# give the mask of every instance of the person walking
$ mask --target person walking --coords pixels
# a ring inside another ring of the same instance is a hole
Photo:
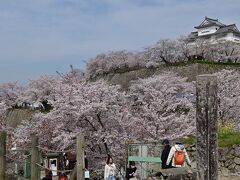
[[[186,150],[184,146],[181,142],[176,142],[174,146],[171,149],[168,156],[166,164],[168,167],[170,164],[171,163],[173,167],[184,167],[186,163],[191,167],[191,162],[188,155]],[[172,160],[172,164],[171,162]]]
[[[113,164],[113,160],[111,156],[109,155],[108,155],[105,167],[104,176],[104,180],[116,180],[116,167],[114,163]]]
[[[164,148],[161,155],[162,167],[162,169],[166,169],[171,168],[173,167],[171,161],[168,166],[166,163],[167,163],[168,156],[170,152],[171,148],[170,143],[169,145],[169,141],[168,139],[164,139],[162,143],[163,146],[164,144]]]

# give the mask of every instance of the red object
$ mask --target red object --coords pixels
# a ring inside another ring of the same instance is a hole
[[[67,175],[63,174],[59,176],[58,180],[68,180],[68,179]]]
[[[62,178],[58,178],[58,180],[68,180],[68,177],[60,177]]]
[[[175,165],[183,165],[185,157],[184,151],[177,151],[176,149],[175,154]]]

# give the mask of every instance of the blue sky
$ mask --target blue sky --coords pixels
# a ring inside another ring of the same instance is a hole
[[[227,24],[234,23],[240,28],[240,0],[0,0],[0,83],[11,81],[18,81],[25,84],[30,79],[34,79],[43,74],[55,74],[56,71],[64,72],[68,70],[70,64],[76,67],[83,69],[87,60],[94,57],[98,54],[116,50],[140,50],[144,47],[153,44],[160,39],[169,38],[176,38],[182,35],[186,35],[194,30],[194,26],[200,24],[204,17],[217,18],[222,22]]]

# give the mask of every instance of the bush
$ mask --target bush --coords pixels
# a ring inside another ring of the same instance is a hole
[[[231,134],[235,132],[235,128],[236,126],[234,122],[228,122],[223,124],[219,122],[218,125],[218,133],[219,137],[223,136],[227,134]]]
[[[230,147],[236,144],[240,144],[240,132],[235,131],[236,124],[233,122],[229,122],[224,124],[219,123],[218,126],[218,146],[221,147]],[[182,137],[182,142],[185,144],[196,144],[196,137],[192,135],[190,135],[183,138]]]
[[[219,65],[223,65],[227,66],[225,65],[234,66],[240,66],[240,63],[235,62],[237,63],[229,62],[217,62],[210,60],[194,60],[194,63],[201,64],[206,64]]]
[[[230,147],[236,144],[240,144],[240,133],[238,132],[234,132],[230,133],[220,134],[222,135],[218,137],[218,143],[219,147]]]

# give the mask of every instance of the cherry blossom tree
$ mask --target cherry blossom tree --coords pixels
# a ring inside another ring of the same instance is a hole
[[[219,115],[219,119],[223,125],[227,122],[231,121],[235,122],[237,126],[238,131],[240,128],[240,114],[239,110],[240,106],[240,75],[239,71],[235,70],[223,70],[215,74],[218,78],[218,89],[219,109],[218,108]]]
[[[42,102],[46,100],[53,101],[55,100],[54,94],[55,96],[54,87],[58,85],[59,77],[57,76],[43,75],[38,78],[30,81],[28,84],[21,93],[21,95],[18,99],[19,102],[27,102],[31,103],[36,102]]]
[[[70,66],[71,67],[70,71],[64,74],[62,74],[58,72],[58,75],[43,75],[36,79],[30,80],[27,86],[25,86],[17,100],[19,102],[33,104],[39,104],[44,106],[45,110],[49,110],[51,108],[51,104],[56,100],[56,96],[55,98],[57,92],[55,92],[60,84],[66,82],[77,83],[82,81],[85,80],[84,74],[81,70],[73,68],[74,67]]]
[[[135,52],[121,51],[117,51],[115,52],[111,52],[107,54],[100,54],[98,55],[94,58],[89,61],[86,66],[86,73],[88,78],[93,78],[97,76],[98,75],[102,75],[106,74],[111,73],[127,70],[142,66],[143,67],[146,65],[141,57],[141,54]]]
[[[94,157],[94,155],[105,154],[109,153],[117,157],[117,161],[125,156],[122,155],[126,151],[121,150],[124,146],[125,143],[128,138],[128,135],[124,127],[121,123],[122,119],[125,118],[126,105],[125,104],[124,93],[119,90],[120,86],[112,86],[103,81],[99,81],[90,83],[85,81],[77,82],[73,83],[73,79],[66,80],[64,75],[59,84],[54,91],[55,93],[55,100],[53,103],[53,109],[48,113],[37,113],[31,121],[25,121],[22,125],[18,127],[15,133],[15,136],[18,142],[24,144],[28,143],[30,139],[30,134],[34,132],[39,136],[41,145],[48,148],[62,150],[75,148],[76,142],[76,136],[79,134],[84,134],[87,144],[88,149]]]
[[[17,100],[20,96],[20,94],[22,91],[23,87],[21,86],[16,82],[10,82],[8,83],[0,84],[0,102],[4,102],[7,107],[7,108],[11,108],[17,106]]]
[[[6,113],[7,107],[4,102],[0,102],[0,130],[1,130],[5,127],[6,123],[5,124]]]
[[[180,36],[180,38],[176,40],[177,47],[176,48],[178,52],[178,54],[179,54],[177,58],[178,60],[175,62],[186,62],[193,59],[191,59],[192,57],[192,49],[191,45],[188,40],[187,37],[182,36],[181,38]]]
[[[219,45],[217,46],[219,47],[217,51],[220,56],[220,61],[229,62],[235,63],[239,61],[240,51],[240,45],[238,43],[230,42],[218,42]]]
[[[174,55],[173,53],[175,49],[175,42],[169,39],[163,39],[165,40],[160,40],[154,45],[147,47],[145,50],[146,57],[151,61],[160,61],[162,63],[167,64],[172,63],[170,62],[174,59]]]
[[[192,55],[196,55],[201,57],[209,61],[222,62],[230,62],[234,63],[239,62],[240,58],[240,45],[237,43],[232,42],[228,41],[222,41],[210,42],[209,40],[203,39],[198,39],[189,47]]]
[[[194,84],[190,82],[186,82],[186,79],[182,78],[171,72],[168,72],[149,78],[136,81],[131,85],[129,95],[128,95],[131,100],[131,106],[130,106],[132,115],[129,122],[129,127],[135,127],[132,130],[132,136],[137,138],[138,141],[155,142],[159,142],[160,139],[166,138],[173,139],[185,135],[193,133],[195,128],[195,109],[193,103],[189,97],[193,96],[194,90]]]

